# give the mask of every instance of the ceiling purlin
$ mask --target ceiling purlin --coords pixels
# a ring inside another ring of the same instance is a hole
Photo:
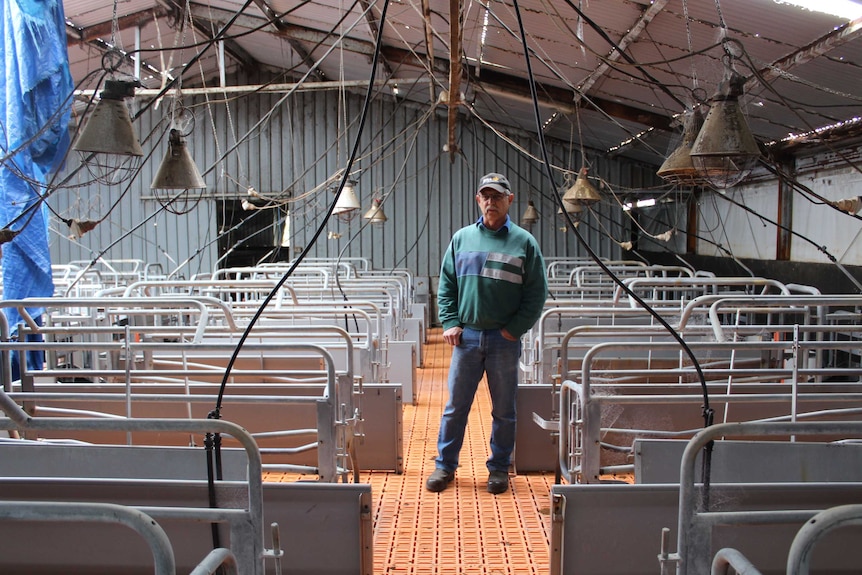
[[[603,98],[589,97],[588,101],[582,100],[576,104],[577,93],[569,89],[543,84],[537,84],[538,97],[543,104],[559,108],[564,111],[571,110],[576,105],[586,109],[596,109],[616,118],[641,124],[665,131],[673,131],[672,118],[658,113],[629,106]],[[483,67],[481,77],[473,77],[470,84],[495,87],[499,93],[512,95],[518,98],[532,97],[528,79]],[[417,52],[390,46],[385,46],[383,51],[389,61],[395,64],[425,68],[427,55]],[[449,61],[441,58],[434,58],[434,70],[443,74],[448,74]]]
[[[338,36],[324,32],[282,22],[283,31],[279,30],[273,32],[279,36],[284,36],[288,35],[297,40],[314,44],[325,44],[330,45],[338,40]],[[214,20],[220,22],[224,22],[235,16],[235,12],[204,6],[197,4],[192,4],[191,8],[194,18]],[[369,42],[345,37],[342,41],[342,47],[347,51],[368,56],[370,61],[375,46]],[[269,21],[262,18],[243,14],[236,18],[235,23],[237,27],[248,29],[263,29]],[[266,33],[273,33],[271,30]]]
[[[243,68],[249,70],[254,70],[260,67],[260,63],[235,41],[229,38],[222,39],[225,52]],[[189,17],[196,31],[204,35],[208,41],[214,40],[213,23],[219,28],[223,23],[192,12]],[[178,0],[156,0],[168,13],[174,26],[179,22],[183,22],[185,17],[186,4],[180,4]]]
[[[372,38],[378,38],[380,33],[378,24],[375,18],[375,14],[371,7],[371,2],[368,0],[358,0],[363,10]],[[391,78],[393,75],[393,71],[384,57],[381,63],[387,78]]]
[[[649,23],[662,11],[669,0],[655,0],[643,14],[638,21],[620,41],[607,57],[603,59],[602,63],[595,69],[579,87],[580,93],[587,93],[598,80],[601,77],[611,68],[610,64],[617,61],[622,57],[622,53],[632,44],[636,42]]]
[[[664,8],[669,0],[655,0],[641,16],[637,22],[621,40],[612,51],[579,87],[575,102],[580,102],[583,94],[587,93],[598,80],[611,68],[611,64],[620,59],[631,44],[635,43],[649,24]],[[622,142],[616,146],[617,150],[634,144],[639,138],[629,138],[627,143]]]
[[[780,77],[783,73],[826,54],[830,51],[856,39],[862,36],[862,18],[858,18],[838,28],[805,46],[797,50],[759,71],[757,75],[748,79],[745,88],[746,94],[762,81],[767,82]]]
[[[545,84],[537,84],[536,88],[540,99],[547,105],[559,107],[564,111],[571,109],[575,106],[586,109],[591,109],[599,111],[609,116],[665,131],[673,131],[673,118],[650,111],[632,107],[610,100],[591,96],[577,101],[578,93],[568,89]],[[487,68],[483,68],[481,78],[477,78],[472,81],[482,85],[489,85],[504,93],[509,93],[518,97],[531,97],[530,85],[526,79]],[[541,94],[547,95],[545,99]]]
[[[98,39],[110,38],[113,32],[113,22],[109,20],[83,28],[67,25],[67,44],[74,44],[80,42],[91,42]],[[123,16],[117,19],[117,26],[119,30],[138,27],[142,27],[158,18],[166,16],[168,12],[167,8],[160,6],[156,6],[152,8]],[[73,29],[78,33],[72,33]]]
[[[66,25],[67,47],[85,45],[103,55],[109,52],[117,52],[117,48],[111,45],[99,35],[95,33],[95,30],[102,27],[102,24],[84,29],[76,26],[67,20]],[[135,67],[135,61],[130,53],[123,50],[118,50],[126,66]],[[155,74],[159,74],[161,70],[149,64],[141,55],[139,55],[141,67]],[[133,26],[144,23],[141,19],[133,20],[127,21],[127,26]],[[148,9],[149,18],[152,18],[154,11]],[[111,33],[112,27],[109,25],[108,37]],[[135,14],[137,17],[145,13],[140,12]],[[121,25],[118,29],[122,29]]]
[[[260,68],[260,63],[256,59],[234,40],[228,38],[219,40],[223,43],[225,52],[232,58],[245,70],[250,71],[254,71]],[[211,24],[220,24],[211,20],[202,21],[204,19],[192,17],[192,21],[196,29],[209,40],[212,41],[214,37]]]
[[[268,4],[266,0],[255,0],[255,3],[264,15],[281,36],[285,38],[304,65],[313,70],[312,75],[320,81],[326,80],[326,74],[319,68],[313,68],[315,63],[310,53],[306,51],[304,47],[299,40],[294,38],[292,32],[295,26],[290,25],[282,20],[277,12]]]

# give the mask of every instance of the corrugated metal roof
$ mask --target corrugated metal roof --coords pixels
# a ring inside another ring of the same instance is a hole
[[[530,51],[530,61],[540,100],[545,133],[563,141],[659,165],[675,137],[673,118],[695,103],[710,98],[724,73],[722,37],[731,38],[735,68],[749,79],[743,105],[755,135],[765,143],[855,118],[862,98],[862,21],[849,26],[842,19],[767,0],[656,0],[650,3],[621,0],[585,1],[521,0],[518,4]],[[210,0],[190,4],[196,28],[180,28],[190,20],[179,0],[125,0],[116,4],[121,44],[126,52],[135,49],[134,27],[139,25],[141,48],[170,50],[142,52],[144,85],[161,86],[160,69],[179,76],[185,64],[231,20],[234,24],[224,33],[227,73],[257,67],[285,72],[297,79],[316,61],[320,73],[309,80],[361,81],[368,78],[383,2],[320,0],[298,3],[287,0]],[[460,2],[461,52],[464,71],[460,89],[473,110],[462,107],[462,118],[474,113],[497,127],[534,131],[536,124],[529,98],[529,77],[514,2],[491,0],[487,2]],[[390,1],[383,27],[379,79],[433,78],[438,88],[411,90],[410,98],[430,106],[439,105],[435,97],[449,84],[450,2],[429,0],[427,21],[421,0]],[[77,81],[102,68],[102,56],[111,37],[113,4],[92,0],[65,0],[72,74]],[[210,82],[219,75],[217,52],[210,48],[181,79],[184,87]],[[757,79],[767,73],[768,86]]]

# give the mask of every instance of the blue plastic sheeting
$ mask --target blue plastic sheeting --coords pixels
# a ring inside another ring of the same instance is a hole
[[[3,160],[0,170],[0,226],[18,232],[14,239],[2,245],[3,296],[6,300],[54,295],[48,240],[48,213],[45,204],[38,205],[39,195],[44,195],[48,177],[60,167],[70,143],[68,127],[73,86],[69,69],[63,6],[61,0],[0,0],[2,15],[0,22],[0,77],[6,80],[0,91],[0,143]],[[14,330],[21,317],[16,310],[6,310],[7,319]],[[43,310],[33,309],[30,313],[41,314]],[[26,211],[26,215],[9,225]]]

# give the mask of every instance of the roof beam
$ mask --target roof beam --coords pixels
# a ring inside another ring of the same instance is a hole
[[[366,21],[369,27],[369,29],[373,38],[378,38],[380,34],[380,30],[376,20],[374,11],[371,9],[372,3],[368,0],[358,0],[364,12]],[[384,58],[381,63],[387,78],[392,77],[393,72],[387,61]]]
[[[542,103],[559,109],[565,112],[572,112],[575,108],[592,109],[616,118],[637,123],[665,131],[673,131],[672,118],[649,111],[636,108],[601,98],[578,99],[578,92],[545,84],[536,84],[536,90]],[[489,86],[504,95],[510,95],[517,98],[532,98],[529,82],[525,79],[486,68],[483,68],[481,79],[474,80],[482,86]]]
[[[579,87],[580,93],[585,93],[611,68],[610,63],[615,62],[621,58],[623,53],[628,47],[638,39],[647,26],[664,8],[669,0],[655,0],[641,16],[638,21],[621,40],[606,58],[602,62],[587,78]]]
[[[327,80],[324,72],[318,68],[314,68],[315,62],[311,55],[298,40],[293,36],[292,31],[295,27],[290,25],[283,21],[278,13],[270,6],[266,0],[254,0],[254,2],[276,30],[280,36],[284,37],[305,66],[312,70],[312,74],[320,81]]]
[[[248,52],[238,44],[235,40],[222,38],[218,41],[223,43],[225,52],[239,64],[244,69],[252,71],[256,70],[260,67],[260,63]],[[212,41],[215,35],[210,26],[196,18],[193,18],[193,24],[196,30],[205,36],[208,40]]]
[[[228,38],[219,40],[223,43],[225,52],[243,68],[250,70],[254,70],[260,67],[260,63],[234,40]],[[190,18],[195,30],[204,35],[208,40],[212,41],[215,35],[210,24],[224,25],[220,22],[216,22],[211,19],[199,17],[192,13]],[[174,20],[174,25],[185,18],[185,5],[178,3],[178,0],[157,0],[157,2],[167,9]]]
[[[539,85],[538,90],[540,99],[544,104],[558,107],[562,110],[574,109],[574,106],[599,110],[611,116],[672,132],[670,117],[599,98],[590,98],[588,102],[578,100],[578,92],[549,85]],[[431,59],[427,54],[392,46],[381,46],[381,55],[394,67],[405,65],[425,69],[430,62],[435,72],[448,75],[450,67],[448,59],[435,57]],[[481,84],[497,88],[501,91],[519,97],[530,96],[530,87],[526,79],[485,68],[482,72]],[[330,45],[339,40],[339,36],[316,30],[281,22],[275,29],[279,35],[305,42]],[[193,3],[191,7],[193,18],[221,22],[233,17],[235,13]],[[344,37],[341,41],[343,49],[372,58],[375,45],[371,42]],[[263,18],[242,14],[235,21],[235,26],[245,28],[258,28],[267,22]]]
[[[67,44],[76,44],[82,42],[88,43],[97,40],[109,39],[113,33],[113,21],[105,21],[85,28],[79,27],[72,22],[72,27],[67,22]],[[168,9],[162,6],[156,6],[151,9],[141,11],[118,18],[117,22],[119,30],[130,28],[140,27],[153,22],[156,18],[168,16]]]
[[[858,39],[862,34],[862,18],[858,18],[827,34],[783,58],[774,62],[759,72],[759,77],[753,77],[746,81],[745,91],[747,92],[762,80],[768,82],[781,76],[784,72],[813,60],[846,43]]]

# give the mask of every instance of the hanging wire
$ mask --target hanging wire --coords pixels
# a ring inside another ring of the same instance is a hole
[[[624,291],[655,318],[680,345],[689,357],[697,373],[703,393],[703,402],[702,411],[705,427],[711,426],[714,418],[714,413],[709,404],[708,392],[703,371],[696,357],[679,333],[670,326],[664,318],[654,310],[636,294],[606,266],[583,238],[569,215],[565,210],[561,196],[557,192],[557,203],[562,209],[571,229],[584,249],[602,270]],[[547,177],[555,190],[553,174],[551,170],[544,136],[541,129],[541,122],[536,91],[523,22],[517,0],[513,0],[522,42],[533,103],[533,108],[539,142]]]
[[[374,82],[382,45],[383,31],[390,0],[384,0],[372,61],[370,76],[355,141],[335,197],[331,203],[327,213],[303,251],[276,284],[272,290],[263,300],[243,332],[226,366],[214,409],[206,417],[213,419],[219,419],[221,415],[222,402],[231,371],[238,357],[239,352],[250,334],[253,327],[271,301],[300,264],[323,232],[334,209],[339,195],[347,182],[350,168],[354,162],[360,146],[362,133],[365,125],[370,107],[374,86]]]

